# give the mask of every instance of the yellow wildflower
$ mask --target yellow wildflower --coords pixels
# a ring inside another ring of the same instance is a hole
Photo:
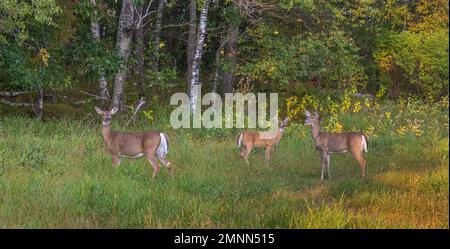
[[[414,121],[408,120],[407,119],[408,125],[408,127],[412,133],[416,136],[422,136],[424,132],[420,129],[423,122],[422,120],[414,119]]]
[[[400,136],[404,136],[405,135],[407,130],[406,126],[401,126],[397,129],[397,132]]]
[[[389,120],[391,117],[391,112],[386,112],[385,114],[387,119]]]
[[[149,122],[151,122],[155,119],[154,118],[152,115],[153,111],[149,109],[150,110],[144,110],[143,113],[146,118]]]
[[[353,113],[357,113],[358,112],[362,109],[361,105],[362,104],[358,101],[354,103],[353,109]]]
[[[371,105],[370,101],[367,97],[365,100],[365,103],[364,103],[367,109],[370,109]]]
[[[331,132],[338,133],[342,132],[343,128],[343,125],[341,124],[337,121],[333,123],[332,127],[329,128],[331,128]]]
[[[48,67],[48,60],[50,56],[49,55],[48,51],[44,48],[40,48],[39,51],[39,55],[38,55],[39,57],[42,61],[45,67]]]
[[[364,131],[364,135],[365,134],[370,137],[376,137],[375,132],[374,134],[375,130],[375,127],[372,125],[371,125]]]

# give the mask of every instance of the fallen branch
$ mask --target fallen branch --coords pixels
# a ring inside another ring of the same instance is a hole
[[[0,96],[5,97],[12,97],[17,96],[23,94],[29,93],[31,91],[18,91],[14,92],[10,91],[11,92],[0,92]]]
[[[94,98],[90,98],[86,100],[85,100],[70,102],[71,104],[78,105],[87,103],[92,101],[93,99],[94,101]]]
[[[18,103],[5,100],[0,99],[0,102],[2,102],[8,105],[12,106],[25,107],[34,106],[34,103]]]

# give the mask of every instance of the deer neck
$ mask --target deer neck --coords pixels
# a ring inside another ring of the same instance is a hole
[[[282,137],[284,131],[285,130],[280,128],[277,133],[275,139],[277,145],[278,143]]]
[[[317,146],[319,142],[320,130],[319,122],[316,122],[318,123],[312,125],[311,128],[311,133],[316,145]]]
[[[108,148],[109,148],[110,143],[111,141],[111,137],[112,131],[109,123],[107,124],[103,124],[101,130],[104,141]]]

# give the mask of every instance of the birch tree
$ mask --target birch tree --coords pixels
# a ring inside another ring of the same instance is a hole
[[[190,13],[188,38],[188,42],[186,52],[187,63],[186,80],[187,92],[190,92],[191,79],[192,71],[192,66],[194,54],[195,44],[196,46],[197,26],[197,0],[191,0],[190,3],[189,9]]]
[[[94,11],[90,27],[92,36],[94,41],[96,42],[100,42],[100,28],[98,15],[96,10],[94,10]],[[110,96],[106,79],[104,71],[100,71],[99,76],[99,84],[100,96],[101,96],[103,100],[110,100]],[[95,8],[96,6],[96,0],[90,0],[91,5]]]
[[[114,86],[112,102],[112,106],[116,106],[120,107],[123,106],[124,84],[126,78],[127,70],[127,63],[129,58],[132,39],[133,35],[134,21],[134,11],[133,4],[132,0],[123,0],[119,19],[119,23],[117,33],[116,44],[116,48],[123,60],[123,64],[121,68],[118,73],[114,77]]]
[[[197,93],[194,88],[194,86],[199,84],[199,76],[201,60],[206,31],[207,13],[208,15],[209,0],[206,0],[200,14],[197,35],[192,64],[190,79],[190,104],[191,112],[197,112],[197,104],[198,98]]]

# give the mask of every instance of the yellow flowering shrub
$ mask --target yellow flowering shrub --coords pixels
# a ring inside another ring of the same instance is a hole
[[[299,125],[302,126],[305,109],[312,112],[316,110],[321,114],[321,126],[323,131],[337,133],[349,131],[359,131],[363,132],[370,137],[377,137],[380,135],[397,136],[401,137],[407,135],[411,135],[419,137],[423,136],[430,131],[433,132],[437,130],[428,128],[438,126],[443,128],[436,131],[448,132],[449,122],[445,120],[435,118],[442,108],[448,108],[449,102],[449,97],[443,97],[438,103],[430,104],[416,98],[400,99],[394,102],[382,99],[386,91],[385,87],[381,87],[374,98],[360,98],[355,96],[356,88],[350,88],[344,91],[342,95],[334,99],[332,94],[326,96],[318,99],[313,95],[306,94],[302,97],[296,96],[292,96],[286,99],[287,114],[291,119],[300,121]],[[304,130],[308,131],[307,127]]]
[[[422,123],[423,125],[423,120],[413,119],[415,120],[407,120],[409,130],[412,131],[410,132],[416,136],[422,136],[424,132],[421,129]]]
[[[404,136],[405,135],[407,131],[407,127],[405,126],[400,126],[397,130],[397,132],[400,136]]]
[[[385,113],[386,119],[390,120],[391,118],[391,112],[387,112]]]
[[[369,98],[366,98],[364,104],[368,111],[369,109],[370,111],[371,106],[371,102]]]
[[[441,107],[445,109],[448,109],[449,107],[449,96],[446,96],[442,97],[438,104]]]
[[[369,137],[377,137],[377,135],[375,133],[375,127],[373,125],[369,125],[364,131],[365,132],[363,133]]]
[[[152,114],[154,112],[150,109],[146,110],[144,110],[143,113],[146,119],[150,122],[151,122],[155,119],[154,118]]]
[[[47,66],[48,68],[48,60],[50,56],[47,50],[45,49],[47,48],[41,48],[40,47],[38,56],[46,68]]]
[[[357,113],[358,112],[362,109],[361,104],[359,101],[356,101],[353,106],[353,113]]]

